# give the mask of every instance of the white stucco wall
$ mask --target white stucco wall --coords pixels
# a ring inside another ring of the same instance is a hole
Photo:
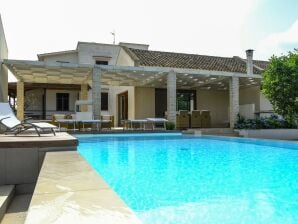
[[[221,91],[201,90],[197,89],[197,110],[210,110],[211,116],[211,126],[214,127],[223,127],[227,125],[229,111],[228,113],[229,103],[229,96],[228,91]]]
[[[265,97],[263,93],[260,93],[260,111],[273,111],[273,107],[269,100]]]
[[[8,94],[8,72],[6,68],[1,63],[0,66],[0,102],[7,102]],[[8,49],[5,37],[3,25],[1,18],[1,15],[0,17],[0,63],[3,59],[7,59],[8,57]]]
[[[109,64],[110,65],[114,65],[116,64],[119,53],[121,47],[117,45],[102,44],[96,43],[89,43],[79,42],[78,47],[78,62],[82,64],[94,64],[95,62],[94,56],[95,57],[110,57]]]
[[[240,91],[240,100],[239,98],[240,105],[256,104],[255,105],[255,111],[257,116],[266,117],[271,115],[273,113],[267,113],[269,112],[273,112],[273,108],[271,103],[269,101],[262,93],[260,89],[260,87],[256,86],[257,87],[253,87],[242,89]]]
[[[128,92],[128,119],[135,119],[135,87],[129,86],[111,86],[109,89],[109,112],[115,116],[115,126],[117,126],[118,122],[118,102],[117,95],[121,93]]]
[[[260,111],[260,87],[258,86],[248,88],[240,89],[239,94],[239,103],[240,105],[251,104],[255,104],[255,110],[256,112]]]
[[[133,59],[132,61],[132,58],[127,54],[125,50],[122,49],[124,48],[120,48],[119,54],[117,60],[116,64],[122,66],[120,65],[125,66],[134,66],[134,62],[135,63]]]
[[[155,88],[148,88],[136,87],[135,90],[135,118],[138,119],[142,119],[146,118],[155,117]]]
[[[67,53],[56,55],[52,55],[46,56],[45,55],[44,60],[46,63],[50,63],[59,61],[68,62],[74,64],[78,63],[78,56],[77,52],[72,52],[74,53]]]

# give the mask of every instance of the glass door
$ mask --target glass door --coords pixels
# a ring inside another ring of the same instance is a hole
[[[123,126],[123,121],[128,119],[128,92],[123,92],[125,93],[118,94],[118,126]]]

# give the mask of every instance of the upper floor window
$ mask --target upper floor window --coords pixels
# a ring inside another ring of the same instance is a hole
[[[56,110],[59,111],[69,111],[69,93],[56,93]]]
[[[100,65],[108,65],[108,61],[97,60],[96,59],[95,64]]]

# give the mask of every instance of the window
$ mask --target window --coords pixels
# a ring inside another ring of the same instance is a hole
[[[108,61],[96,60],[96,64],[99,65],[108,65]]]
[[[56,110],[59,111],[69,111],[69,93],[56,93]]]
[[[108,93],[106,92],[102,92],[101,95],[101,110],[107,111],[108,109]]]

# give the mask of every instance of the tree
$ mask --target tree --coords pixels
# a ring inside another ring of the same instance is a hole
[[[283,116],[287,121],[293,124],[298,121],[298,51],[296,48],[293,52],[289,52],[289,54],[278,57],[276,56],[272,56],[269,64],[263,75],[262,91],[269,100],[273,106],[274,111],[279,114]]]

